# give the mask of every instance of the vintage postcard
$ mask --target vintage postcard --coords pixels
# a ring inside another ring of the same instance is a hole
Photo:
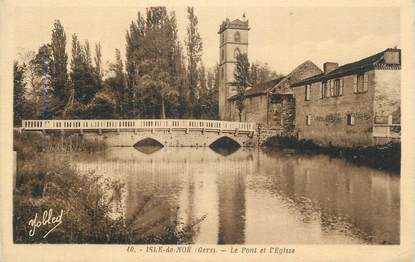
[[[0,1],[1,151],[1,261],[364,261],[413,261],[414,117],[414,4],[410,1],[184,1]]]

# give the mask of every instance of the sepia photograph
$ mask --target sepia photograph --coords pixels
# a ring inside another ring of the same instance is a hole
[[[402,93],[414,84],[403,80],[404,60],[410,60],[413,46],[403,44],[402,9],[399,5],[269,5],[187,2],[156,4],[146,1],[126,5],[114,3],[74,4],[33,2],[14,5],[12,48],[10,54],[12,108],[8,116],[12,125],[12,181],[10,185],[12,209],[10,235],[13,246],[54,247],[64,244],[125,245],[126,252],[146,254],[159,253],[234,253],[247,254],[272,253],[288,256],[295,253],[298,245],[332,245],[398,247],[402,241],[401,126]]]

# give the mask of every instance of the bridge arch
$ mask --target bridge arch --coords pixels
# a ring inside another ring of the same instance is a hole
[[[157,145],[164,147],[166,146],[162,138],[155,135],[151,135],[145,134],[142,136],[137,138],[134,143],[133,146],[135,146],[133,147],[142,145],[144,146],[152,144]]]
[[[208,146],[210,146],[219,140],[223,139],[227,139],[232,141],[236,143],[241,147],[244,146],[242,142],[236,137],[233,137],[227,134],[223,134],[212,138],[208,140],[207,145]]]

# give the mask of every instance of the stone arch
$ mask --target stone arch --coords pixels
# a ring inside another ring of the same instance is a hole
[[[221,139],[226,138],[231,140],[235,142],[241,147],[243,146],[243,143],[236,137],[232,137],[231,135],[227,134],[221,134],[223,135],[216,136],[208,140],[206,145],[209,146],[210,146],[215,142]]]
[[[144,135],[141,137],[139,137],[133,145],[134,146],[136,146],[140,144],[140,142],[144,142],[148,140],[148,142],[154,141],[158,143],[162,146],[164,147],[166,146],[160,137],[155,136],[151,135]]]

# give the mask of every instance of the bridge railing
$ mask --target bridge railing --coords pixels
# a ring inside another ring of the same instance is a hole
[[[88,130],[123,129],[189,129],[187,130],[196,129],[219,130],[237,130],[243,132],[251,132],[256,130],[256,123],[223,121],[209,120],[198,120],[176,119],[126,119],[124,120],[22,120],[22,126],[23,130]]]

